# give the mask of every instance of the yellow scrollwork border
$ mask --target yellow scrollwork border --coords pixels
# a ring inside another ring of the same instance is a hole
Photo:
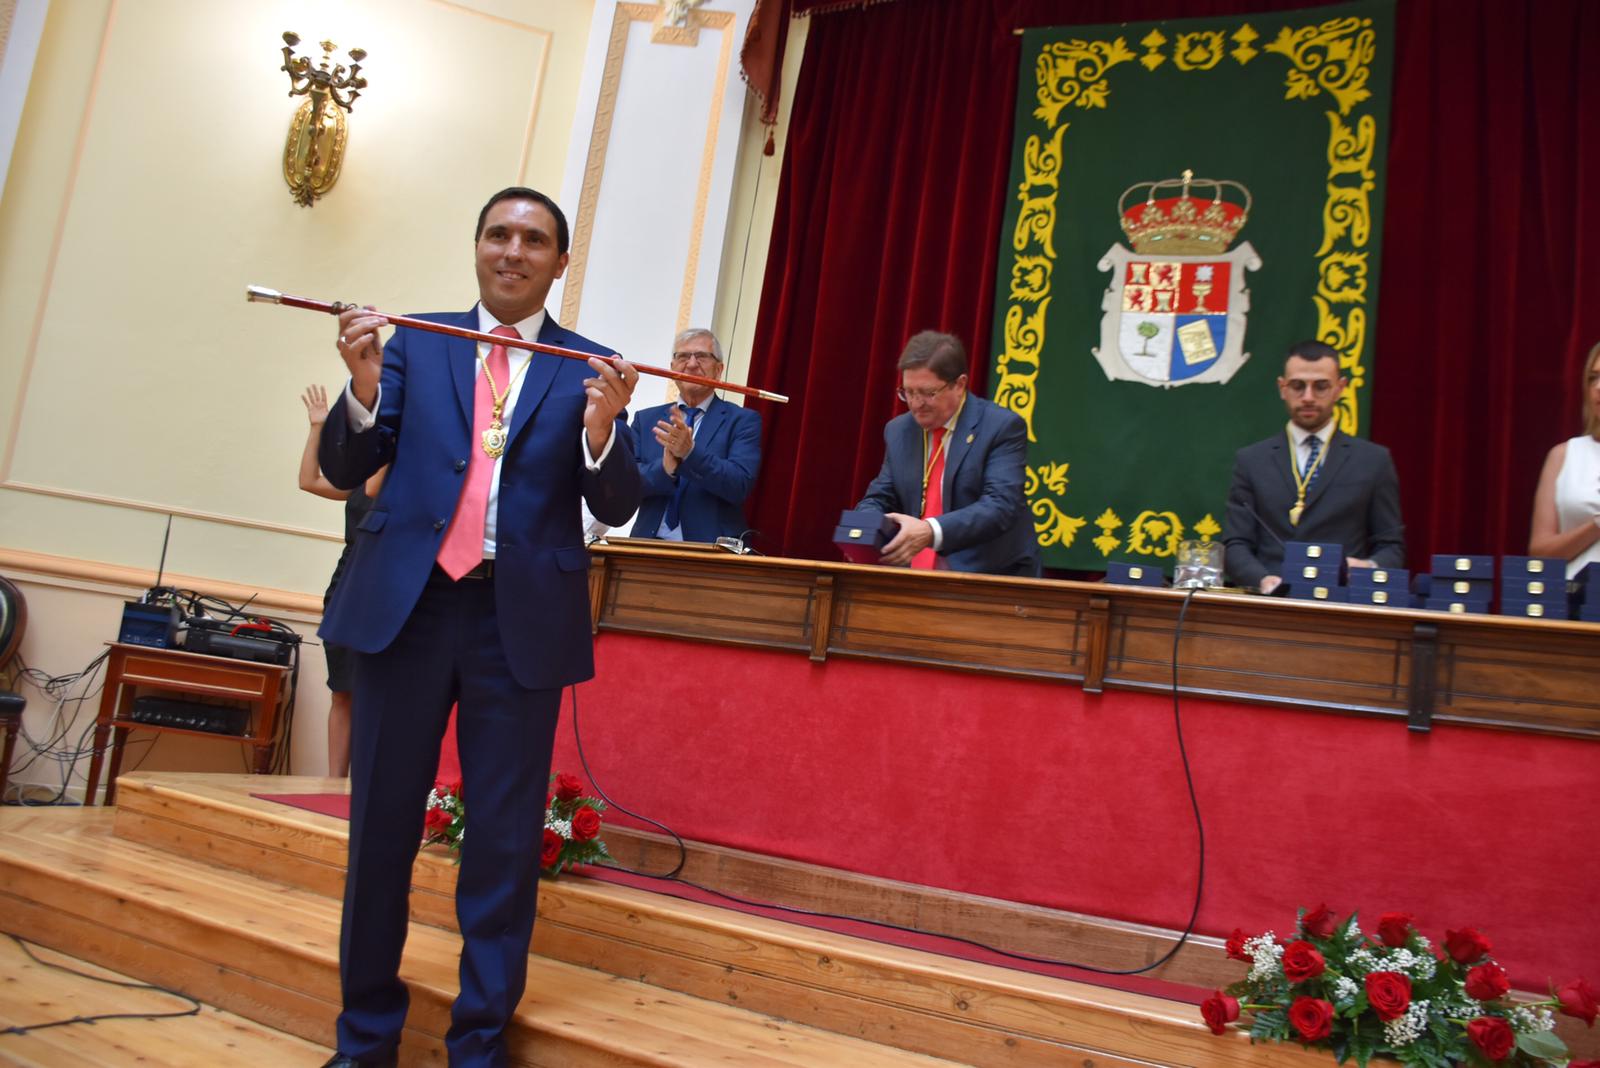
[[[1372,19],[1346,15],[1295,29],[1282,26],[1274,39],[1258,49],[1252,46],[1262,36],[1247,22],[1228,37],[1238,46],[1225,54],[1242,66],[1266,52],[1282,56],[1290,63],[1284,84],[1286,101],[1331,98],[1323,236],[1317,255],[1317,286],[1312,298],[1317,315],[1317,337],[1339,350],[1342,370],[1350,380],[1336,411],[1341,431],[1355,435],[1360,428],[1359,403],[1367,372],[1364,361],[1368,340],[1368,263],[1373,230],[1370,196],[1376,185],[1373,157],[1380,138],[1375,116],[1350,112],[1372,96],[1369,84],[1377,41]],[[1225,39],[1219,31],[1185,33],[1172,40],[1154,29],[1138,42],[1146,51],[1136,54],[1123,37],[1094,41],[1075,39],[1046,43],[1034,63],[1036,105],[1031,114],[1042,126],[1023,141],[1023,175],[1015,193],[1021,205],[1011,236],[1012,253],[1000,354],[996,356],[994,402],[1022,416],[1032,440],[1056,253],[1053,240],[1063,165],[1063,137],[1070,124],[1061,120],[1069,108],[1106,109],[1111,92],[1107,71],[1137,59],[1132,69],[1156,70],[1170,56],[1176,69],[1197,73],[1216,68],[1224,58]],[[1070,546],[1087,519],[1067,514],[1055,500],[1067,492],[1066,463],[1048,460],[1027,470],[1026,489],[1041,544]],[[1145,507],[1130,526],[1108,506],[1093,522],[1101,533],[1092,541],[1106,558],[1120,545],[1143,555],[1171,555],[1148,547],[1166,548],[1184,525],[1172,511]],[[1209,513],[1190,528],[1207,542],[1222,531]]]

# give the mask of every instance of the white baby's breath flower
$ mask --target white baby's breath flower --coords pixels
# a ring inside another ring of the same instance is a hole
[[[1512,1009],[1509,1014],[1511,1023],[1514,1029],[1520,1032],[1537,1032],[1553,1030],[1555,1023],[1553,1013],[1548,1008],[1537,1010],[1520,1006]]]
[[[1333,980],[1333,993],[1336,1004],[1341,1008],[1346,1007],[1355,1000],[1360,991],[1360,986],[1353,980],[1347,977],[1341,976]]]
[[[1424,1032],[1427,1022],[1429,1002],[1425,1000],[1411,1002],[1404,1014],[1384,1024],[1385,1039],[1391,1047],[1399,1048],[1411,1044]]]
[[[1413,978],[1424,980],[1432,978],[1436,970],[1436,962],[1431,954],[1414,952],[1406,948],[1398,948],[1391,951],[1386,962],[1387,969],[1405,974]]]
[[[1349,955],[1348,964],[1351,971],[1358,977],[1363,977],[1370,972],[1378,970],[1385,970],[1386,966],[1380,963],[1371,950],[1363,948],[1354,951]]]
[[[1257,981],[1282,976],[1281,960],[1283,953],[1283,947],[1277,943],[1274,932],[1268,931],[1259,936],[1246,940],[1243,945],[1243,952],[1251,958],[1252,964],[1248,978]]]

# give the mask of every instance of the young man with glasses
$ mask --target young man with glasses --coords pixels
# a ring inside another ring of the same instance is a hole
[[[1276,385],[1290,417],[1284,430],[1238,451],[1225,521],[1226,571],[1230,581],[1268,594],[1279,586],[1285,541],[1338,543],[1343,546],[1349,567],[1403,568],[1406,559],[1396,471],[1388,449],[1338,431],[1335,412],[1348,380],[1341,376],[1337,349],[1318,341],[1306,341],[1292,346]]]
[[[1040,571],[1039,550],[1023,487],[1026,452],[1026,426],[1019,416],[967,391],[967,356],[960,340],[951,335],[926,330],[910,338],[898,363],[901,385],[898,396],[910,409],[886,424],[884,464],[856,509],[880,510],[899,524],[899,532],[884,547],[880,561],[888,565],[1037,577]]]
[[[741,538],[747,532],[743,509],[760,465],[761,416],[755,411],[719,398],[711,386],[680,382],[680,401],[643,409],[634,416],[631,426],[644,497],[631,532],[634,537],[710,543],[720,537]],[[674,338],[671,369],[713,379],[721,379],[724,363],[721,346],[709,329],[691,328]]]

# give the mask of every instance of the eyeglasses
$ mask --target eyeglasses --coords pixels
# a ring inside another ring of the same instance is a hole
[[[697,362],[704,366],[714,364],[719,362],[714,354],[709,352],[689,351],[680,351],[672,354],[671,361],[672,365],[676,367],[686,366],[692,362]]]
[[[1297,394],[1310,393],[1318,397],[1326,397],[1338,384],[1333,380],[1320,379],[1311,381],[1289,380],[1284,383],[1284,387],[1290,394]]]
[[[902,402],[909,403],[920,401],[925,402],[931,402],[943,392],[951,387],[954,383],[947,382],[939,387],[932,389],[916,389],[908,390],[903,388],[896,390],[896,395]]]

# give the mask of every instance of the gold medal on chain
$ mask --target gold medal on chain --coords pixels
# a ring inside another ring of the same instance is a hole
[[[506,431],[497,417],[482,433],[481,438],[482,449],[489,458],[496,459],[503,455],[506,443]]]
[[[490,423],[481,435],[481,449],[491,460],[498,460],[504,453],[509,438],[502,420],[502,415],[506,401],[516,381],[532,362],[531,355],[512,376],[504,393],[499,392],[487,362],[480,357],[483,373],[493,401]]]

